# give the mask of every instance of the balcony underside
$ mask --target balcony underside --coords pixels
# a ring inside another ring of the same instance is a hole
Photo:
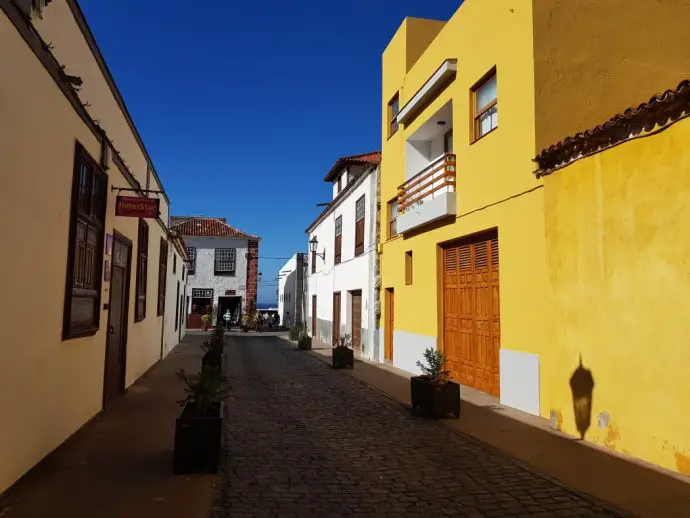
[[[422,203],[415,206],[407,208],[405,212],[399,215],[397,223],[398,232],[403,234],[420,228],[443,219],[456,215],[456,192],[446,192],[437,194],[432,198],[425,199]]]

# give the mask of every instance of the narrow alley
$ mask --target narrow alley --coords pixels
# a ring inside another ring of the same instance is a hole
[[[227,403],[225,449],[226,465],[218,483],[219,490],[214,511],[216,517],[292,516],[307,517],[366,516],[455,516],[459,517],[586,516],[628,516],[608,505],[591,499],[525,467],[515,461],[468,436],[457,434],[438,423],[413,416],[393,401],[342,372],[334,371],[321,361],[274,336],[238,335],[229,338],[226,358],[232,389]]]

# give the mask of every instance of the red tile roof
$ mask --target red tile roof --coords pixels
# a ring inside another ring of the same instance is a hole
[[[641,104],[637,107],[629,108],[622,113],[617,114],[606,122],[591,129],[566,138],[559,142],[540,152],[534,160],[538,165],[538,169],[535,173],[537,177],[545,176],[577,159],[594,154],[637,136],[668,125],[690,115],[690,80],[683,80],[675,90],[668,90],[651,98],[648,102]]]
[[[171,228],[183,236],[223,237],[236,237],[252,239],[258,239],[258,236],[251,235],[231,226],[224,222],[214,218],[200,217],[192,217],[173,225]]]
[[[329,182],[334,181],[342,168],[346,165],[378,165],[381,161],[381,151],[374,151],[366,153],[339,158],[328,173],[324,178],[324,181]]]

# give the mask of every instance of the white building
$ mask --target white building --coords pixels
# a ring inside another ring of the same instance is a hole
[[[249,308],[256,308],[258,273],[258,248],[259,238],[228,225],[224,218],[197,217],[172,217],[171,228],[179,233],[185,241],[189,262],[185,305],[186,323],[188,329],[198,329],[202,327],[202,316],[209,312],[222,316],[229,309],[233,325],[239,325],[243,314],[247,313]]]
[[[167,275],[165,296],[164,325],[162,351],[163,358],[182,340],[186,332],[185,296],[186,292],[187,268],[185,263],[188,259],[184,240],[177,232],[171,231],[167,246]]]
[[[310,244],[309,264],[307,270],[308,297],[307,302],[307,325],[312,337],[331,343],[344,334],[352,335],[352,344],[365,358],[376,361],[383,361],[383,351],[379,344],[379,335],[377,327],[375,277],[377,258],[377,187],[380,159],[380,152],[340,158],[323,180],[333,184],[333,200],[306,230]]]
[[[305,254],[296,252],[280,270],[278,274],[278,313],[280,317],[281,325],[288,327],[300,322],[304,322],[304,296],[305,288],[304,281],[306,262]]]

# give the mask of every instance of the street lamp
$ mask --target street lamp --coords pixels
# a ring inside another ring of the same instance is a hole
[[[310,252],[311,252],[313,256],[317,256],[320,257],[325,263],[325,249],[323,253],[318,253],[317,251],[318,241],[316,236],[314,236],[309,242],[310,248]]]

